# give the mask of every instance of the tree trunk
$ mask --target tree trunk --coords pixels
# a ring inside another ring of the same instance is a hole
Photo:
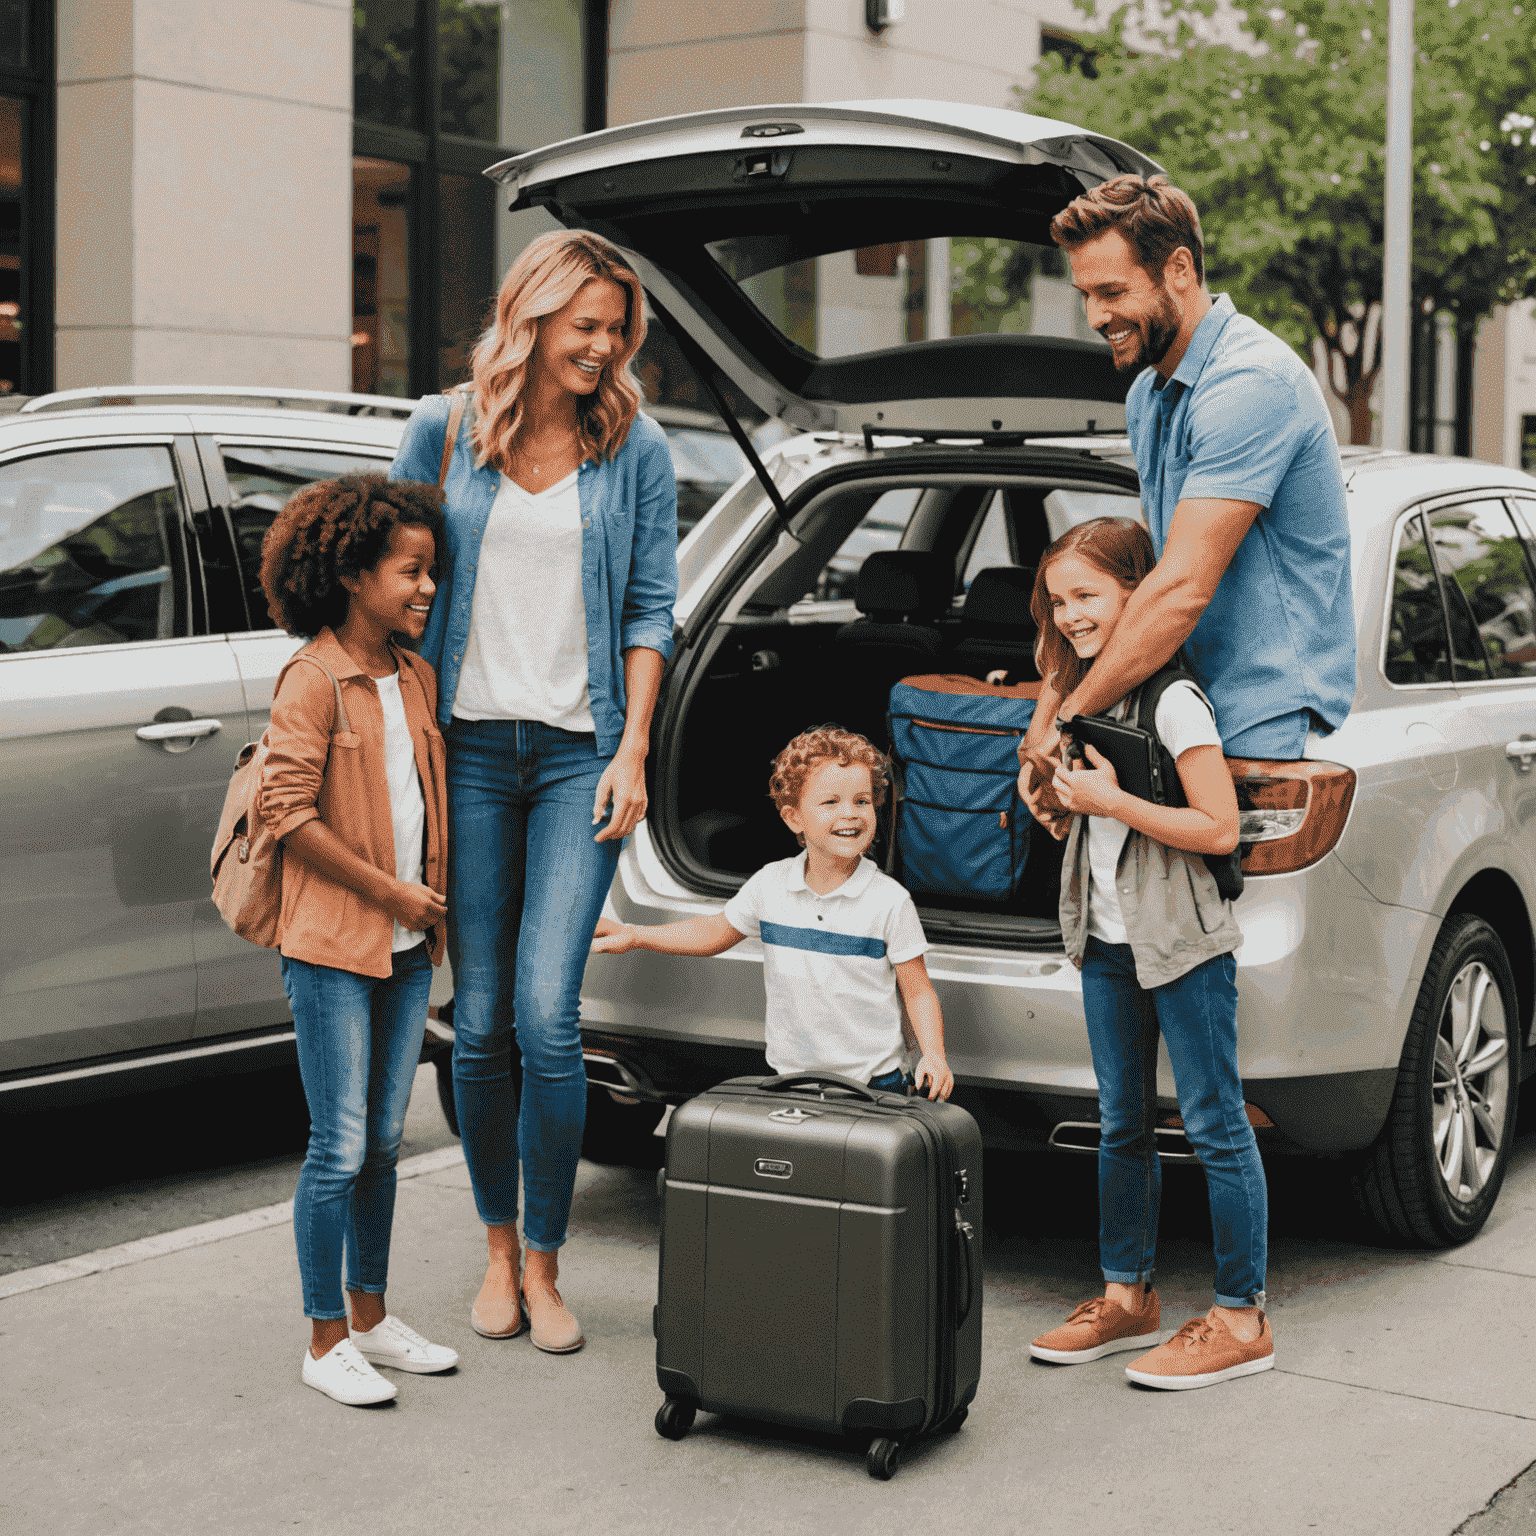
[[[1369,445],[1372,433],[1373,417],[1370,400],[1374,379],[1374,373],[1367,377],[1355,377],[1348,380],[1346,392],[1340,397],[1348,412],[1350,421],[1350,444],[1355,445]]]
[[[1472,457],[1473,376],[1476,336],[1480,319],[1458,315],[1456,329],[1456,360],[1454,451],[1457,456]]]

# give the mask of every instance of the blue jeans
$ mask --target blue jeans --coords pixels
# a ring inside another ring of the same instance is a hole
[[[293,1216],[306,1317],[325,1320],[345,1318],[341,1281],[344,1251],[348,1290],[381,1294],[385,1291],[396,1186],[395,1170],[405,1117],[421,1047],[432,969],[424,942],[394,956],[392,977],[380,979],[285,957],[281,961],[284,986],[294,1019],[301,1075],[311,1119],[310,1139],[294,1197]]]
[[[1216,1303],[1228,1307],[1246,1307],[1264,1292],[1267,1254],[1267,1187],[1254,1133],[1246,1114],[1236,1052],[1236,964],[1231,954],[1213,957],[1174,982],[1146,990],[1138,984],[1130,945],[1108,945],[1090,934],[1082,970],[1083,995],[1099,1097],[1101,1136],[1098,1156],[1101,1262],[1105,1281],[1127,1284],[1151,1281],[1154,1263],[1161,1182],[1155,1147],[1157,1040],[1161,1031],[1173,1070],[1185,1135],[1200,1157],[1207,1179],[1217,1263]]]
[[[534,1251],[555,1251],[564,1243],[586,1112],[587,1088],[579,1028],[579,992],[595,927],[617,865],[619,841],[596,842],[592,813],[598,780],[609,760],[597,754],[594,735],[573,733],[537,722],[453,720],[448,734],[449,868],[449,945],[455,980],[453,1069],[455,1100],[479,1217],[489,1226],[517,1221],[519,1162],[522,1166],[525,1246]],[[510,1073],[514,1025],[522,1060],[521,1105]]]

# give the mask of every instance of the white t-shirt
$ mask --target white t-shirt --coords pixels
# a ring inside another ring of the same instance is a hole
[[[1089,817],[1088,824],[1090,881],[1089,886],[1087,932],[1104,942],[1121,945],[1129,943],[1115,881],[1120,857],[1130,828],[1115,818]],[[1169,686],[1159,701],[1154,722],[1159,737],[1175,760],[1184,752],[1198,746],[1222,746],[1211,707],[1195,684],[1182,680]],[[1125,700],[1111,712],[1118,718],[1124,718]]]
[[[572,732],[593,732],[588,681],[587,631],[582,582],[582,521],[577,470],[539,494],[530,494],[504,474],[485,526],[478,563],[468,637],[452,713],[463,719],[535,720]]]
[[[825,1071],[863,1082],[899,1067],[905,1053],[895,966],[925,953],[928,947],[912,900],[906,890],[864,858],[843,886],[821,896],[805,883],[806,853],[767,865],[750,878],[724,909],[725,918],[741,933],[762,942],[766,996],[765,1052],[775,1072]]]
[[[425,821],[424,799],[403,704],[398,673],[375,679],[383,709],[385,729],[385,756],[395,850],[395,877],[403,882],[420,884],[422,876]],[[391,949],[396,954],[424,942],[424,933],[410,930],[395,922]]]

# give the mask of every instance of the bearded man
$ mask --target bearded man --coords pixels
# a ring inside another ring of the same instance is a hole
[[[1074,285],[1084,296],[1089,324],[1109,341],[1118,370],[1138,373],[1127,398],[1128,432],[1141,480],[1142,506],[1159,563],[1129,598],[1115,633],[1077,688],[1064,700],[1046,685],[1024,747],[1057,754],[1057,719],[1104,711],[1173,659],[1179,648],[1211,701],[1226,755],[1277,760],[1302,758],[1311,732],[1329,733],[1344,721],[1354,696],[1356,655],[1346,500],[1335,433],[1317,379],[1286,343],[1204,287],[1203,243],[1195,204],[1163,176],[1122,175],[1075,199],[1051,224],[1052,239],[1068,253]],[[1042,816],[1039,779],[1027,762],[1019,783],[1032,812]]]

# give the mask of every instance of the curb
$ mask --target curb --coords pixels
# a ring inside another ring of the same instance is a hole
[[[0,1300],[65,1282],[288,1223],[292,1217],[292,1200],[153,1236],[0,1277]],[[396,1175],[399,1182],[463,1165],[464,1155],[461,1146],[450,1146],[404,1160],[397,1165]]]

